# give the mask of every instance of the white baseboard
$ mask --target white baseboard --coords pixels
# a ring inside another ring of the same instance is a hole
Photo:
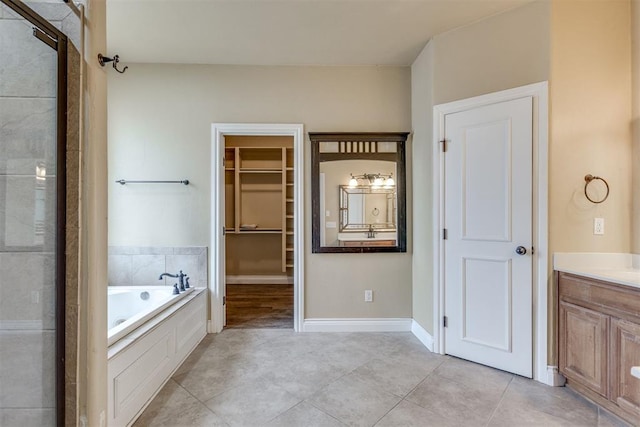
[[[558,370],[558,366],[547,366],[547,377],[544,383],[550,386],[561,387],[565,385],[566,379]]]
[[[230,275],[226,277],[226,284],[293,284],[293,277],[284,275]]]
[[[418,338],[429,351],[433,352],[433,339],[432,335],[427,332],[423,327],[414,320],[412,320],[411,331],[416,338]]]
[[[407,332],[411,331],[412,319],[408,318],[323,318],[319,319],[305,319],[303,325],[303,332]]]

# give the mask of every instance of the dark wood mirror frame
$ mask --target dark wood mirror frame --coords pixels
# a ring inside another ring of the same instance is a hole
[[[309,136],[312,147],[311,155],[312,201],[312,253],[365,253],[388,252],[406,252],[406,178],[405,145],[409,132],[361,133],[357,132],[341,133],[313,133],[309,132]],[[396,162],[396,175],[395,179],[397,203],[397,242],[396,246],[367,246],[353,247],[331,246],[321,246],[320,237],[320,166],[321,162],[337,160],[383,160]],[[366,143],[395,142],[397,147],[395,153],[384,152],[378,152],[374,149],[367,152],[332,152],[320,153],[320,146],[321,142],[338,142],[348,144],[358,143],[362,142]]]

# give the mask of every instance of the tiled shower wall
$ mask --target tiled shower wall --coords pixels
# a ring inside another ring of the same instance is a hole
[[[31,26],[4,5],[0,5],[0,121],[0,278],[0,397],[0,425],[55,425],[55,251],[55,210],[56,90],[57,69],[55,52],[32,36]],[[56,27],[68,33],[77,41],[80,22],[65,3],[54,1],[27,4]],[[74,144],[77,157],[77,116],[75,128],[69,123],[70,132],[76,135],[67,142]],[[36,179],[36,167],[46,167],[46,179]],[[69,46],[69,61],[79,62],[77,51],[72,55],[73,47]],[[67,379],[75,388],[75,365]],[[75,393],[70,393],[67,406],[73,408]],[[77,101],[70,97],[69,105]]]
[[[158,279],[160,274],[165,272],[176,274],[181,270],[190,277],[189,283],[193,286],[200,287],[207,287],[207,247],[109,247],[108,266],[108,278],[110,286],[137,286],[144,285],[149,286],[168,285],[172,286],[178,280],[173,278]]]

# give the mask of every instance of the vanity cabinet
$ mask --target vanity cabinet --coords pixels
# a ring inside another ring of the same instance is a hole
[[[631,413],[638,414],[637,422],[640,424],[640,379],[631,375],[631,368],[640,364],[640,325],[638,324],[618,319],[612,321],[612,337],[613,337],[611,358],[613,370],[612,375],[613,385],[611,398],[617,405]]]
[[[386,246],[396,246],[396,240],[346,240],[341,242],[341,246],[348,247],[361,247],[365,246],[366,247],[371,246],[375,247]]]
[[[607,354],[609,346],[609,317],[596,311],[561,301],[560,306],[560,322],[563,326],[560,339],[563,343],[560,357],[561,363],[561,372],[568,378],[575,379],[591,390],[607,398],[608,396]]]
[[[566,378],[569,386],[619,416],[635,425],[640,425],[640,379],[633,377],[630,373],[632,366],[640,365],[640,289],[566,273],[560,272],[558,276],[559,304],[558,318],[559,328],[559,370]]]

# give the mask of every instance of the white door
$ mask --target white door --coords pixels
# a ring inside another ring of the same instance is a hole
[[[444,215],[447,237],[444,242],[445,266],[445,352],[451,355],[532,378],[532,145],[533,101],[531,96],[450,114],[445,116],[445,137],[447,148],[445,155],[445,196]]]
[[[214,250],[218,252],[215,257],[216,261],[215,266],[215,272],[212,277],[215,275],[215,279],[220,285],[216,287],[220,292],[219,297],[222,303],[221,322],[221,326],[220,331],[226,324],[226,231],[226,201],[225,196],[226,192],[225,155],[225,149],[226,141],[224,135],[220,135],[215,148],[217,151],[217,159],[221,160],[214,169],[214,173],[217,174],[216,184],[217,184],[213,198],[216,204],[217,222],[214,222],[215,226],[222,230],[221,237],[218,241],[214,242]]]

